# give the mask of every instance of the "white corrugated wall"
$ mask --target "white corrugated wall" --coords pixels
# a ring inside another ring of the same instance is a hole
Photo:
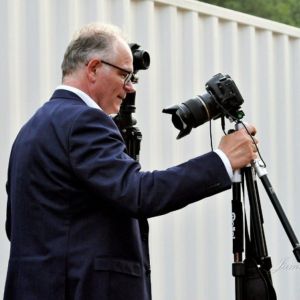
[[[269,176],[284,209],[296,233],[300,236],[299,200],[300,190],[300,181],[298,173],[300,169],[300,126],[298,121],[300,117],[300,29],[291,27],[190,0],[0,0],[0,59],[1,118],[0,125],[2,143],[0,159],[0,217],[2,225],[0,233],[1,257],[0,287],[3,291],[9,248],[4,231],[6,203],[5,184],[8,158],[11,145],[20,127],[42,103],[46,101],[60,81],[60,65],[65,48],[75,29],[88,22],[97,21],[115,23],[126,31],[131,41],[138,43],[151,54],[151,65],[148,71],[141,71],[136,101],[138,125],[143,134],[141,161],[144,170],[163,169],[210,150],[209,128],[207,123],[194,130],[190,135],[178,141],[170,117],[161,113],[162,108],[178,103],[205,92],[204,85],[215,73],[231,74],[245,99],[243,109],[246,114],[245,120],[257,126],[261,152],[268,166]],[[206,199],[177,212],[150,220],[150,234],[152,267],[153,300],[197,300],[234,299],[234,280],[231,274],[232,255],[231,226],[231,191]],[[300,288],[299,284],[300,266],[295,260],[290,243],[264,190],[260,187],[268,249],[273,261],[273,280],[279,299],[295,300],[299,298]],[[221,134],[221,126],[218,119],[212,123],[215,147]]]

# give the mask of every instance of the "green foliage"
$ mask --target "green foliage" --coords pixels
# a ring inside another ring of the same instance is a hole
[[[264,18],[272,20],[294,26],[300,27],[300,0],[200,0],[200,1],[212,4],[234,10],[242,12]]]

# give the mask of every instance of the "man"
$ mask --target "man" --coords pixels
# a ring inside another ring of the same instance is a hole
[[[11,248],[4,300],[40,300],[53,299],[100,300],[110,299],[151,300],[149,251],[148,247],[148,227],[147,218],[167,213],[231,187],[230,175],[234,169],[243,167],[256,157],[255,148],[251,138],[242,130],[222,138],[217,152],[208,153],[163,171],[141,172],[139,163],[129,157],[119,131],[109,114],[117,113],[126,94],[134,91],[131,80],[133,68],[132,55],[127,43],[118,30],[110,25],[91,24],[84,27],[72,41],[66,51],[62,65],[63,85],[57,88],[49,101],[41,107],[23,127],[17,137],[13,146],[10,159],[7,186],[8,200],[6,230],[11,243]],[[255,129],[249,125],[249,131],[254,135]]]

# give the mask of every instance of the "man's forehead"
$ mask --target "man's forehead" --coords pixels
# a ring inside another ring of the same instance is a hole
[[[116,54],[117,58],[116,59],[120,61],[120,62],[130,66],[132,66],[133,60],[133,56],[131,50],[129,46],[126,42],[121,41],[117,46],[116,44]]]

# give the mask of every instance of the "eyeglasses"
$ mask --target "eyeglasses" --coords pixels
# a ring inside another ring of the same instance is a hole
[[[122,71],[123,72],[127,74],[125,78],[124,79],[124,86],[128,84],[130,81],[133,84],[137,83],[137,77],[135,77],[134,73],[117,66],[103,60],[101,60],[102,62],[103,63],[107,65]]]

